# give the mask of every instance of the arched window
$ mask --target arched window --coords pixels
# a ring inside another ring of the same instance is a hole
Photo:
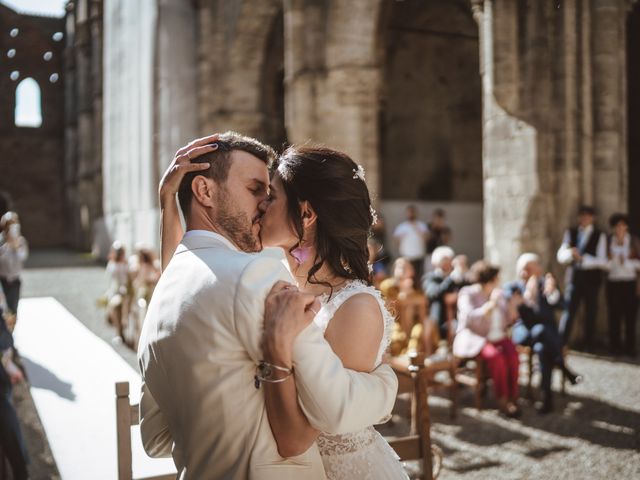
[[[19,83],[16,90],[15,119],[15,125],[19,127],[40,127],[42,123],[41,98],[41,91],[37,82],[32,78],[26,78]]]

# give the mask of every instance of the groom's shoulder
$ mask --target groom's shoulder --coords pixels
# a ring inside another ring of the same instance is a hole
[[[228,249],[208,248],[197,250],[185,251],[173,257],[165,273],[169,276],[180,277],[187,282],[196,282],[200,280],[215,280],[229,284],[236,284],[256,277],[281,276],[289,277],[284,252],[280,249],[266,249],[258,253],[249,253]]]

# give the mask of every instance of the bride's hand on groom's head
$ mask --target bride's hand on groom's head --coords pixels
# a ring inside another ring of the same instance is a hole
[[[211,165],[207,162],[199,163],[192,163],[192,161],[202,155],[216,150],[219,146],[215,143],[218,139],[219,135],[216,134],[197,139],[191,142],[177,151],[171,163],[163,174],[159,187],[159,195],[162,201],[168,199],[173,201],[182,180],[187,173],[201,171],[208,169]]]

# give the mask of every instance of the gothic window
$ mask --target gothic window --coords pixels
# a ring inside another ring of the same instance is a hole
[[[41,92],[39,85],[33,78],[26,78],[19,83],[16,89],[15,118],[15,125],[19,127],[32,127],[37,128],[42,125]]]

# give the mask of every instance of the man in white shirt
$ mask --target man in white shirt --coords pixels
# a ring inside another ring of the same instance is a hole
[[[579,208],[578,215],[578,226],[570,228],[565,232],[562,244],[557,253],[557,259],[560,264],[569,266],[566,279],[566,309],[561,319],[559,328],[565,346],[570,338],[573,322],[580,305],[584,303],[585,309],[584,345],[587,350],[593,350],[594,345],[593,340],[595,330],[599,291],[602,280],[602,270],[607,268],[607,245],[606,236],[594,225],[595,215],[595,208],[584,205]]]
[[[416,280],[421,278],[424,268],[424,261],[426,253],[426,243],[428,236],[428,229],[425,223],[417,219],[417,211],[415,205],[409,205],[406,209],[407,219],[401,223],[395,228],[393,236],[397,243],[400,256],[407,258],[413,265],[415,272],[414,285],[418,287]]]

